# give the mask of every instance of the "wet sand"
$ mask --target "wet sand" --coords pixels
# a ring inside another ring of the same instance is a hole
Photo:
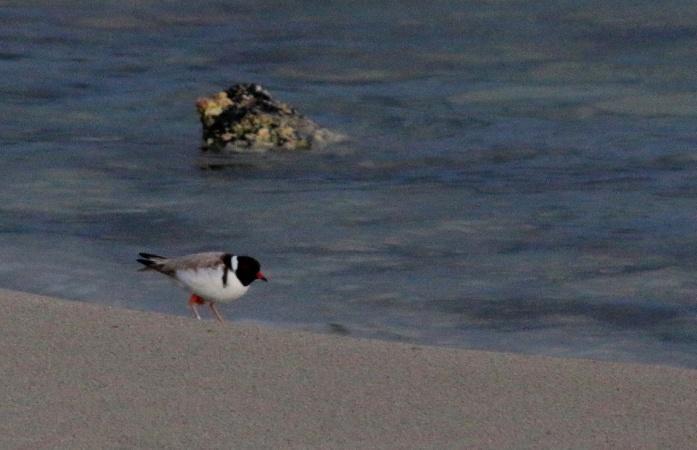
[[[691,448],[697,444],[697,371],[676,368],[548,358],[420,346],[278,329],[247,323],[229,322],[225,324],[61,300],[0,289],[0,372],[3,376],[0,391],[0,448],[452,448]]]

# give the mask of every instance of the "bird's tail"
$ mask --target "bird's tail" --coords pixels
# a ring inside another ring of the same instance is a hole
[[[143,258],[138,258],[137,261],[145,266],[138,271],[154,270],[158,271],[158,269],[167,258],[165,257],[147,253],[138,253]]]

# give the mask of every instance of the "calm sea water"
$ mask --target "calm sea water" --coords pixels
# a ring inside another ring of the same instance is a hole
[[[185,294],[163,277],[136,272],[139,250],[170,255],[218,249],[257,256],[270,280],[224,311],[229,318],[267,322],[282,326],[439,345],[697,367],[697,58],[697,12],[693,2],[606,1],[388,2],[187,2],[0,2],[0,286],[130,308],[187,315]],[[199,153],[200,130],[194,100],[238,82],[258,82],[323,125],[351,136],[349,143],[319,151],[206,158]]]

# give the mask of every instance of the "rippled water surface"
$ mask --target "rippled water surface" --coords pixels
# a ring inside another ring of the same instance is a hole
[[[272,282],[254,286],[247,297],[224,310],[228,317],[323,331],[441,345],[697,367],[697,79],[697,11],[692,2],[572,2],[557,1],[523,2],[222,2],[27,2],[0,1],[0,177],[0,286],[123,307],[186,315],[185,294],[163,277],[136,272],[138,250],[173,255],[216,248],[257,256]],[[236,82],[258,82],[323,125],[352,137],[349,142],[319,151],[207,157],[199,153],[200,129],[193,102]]]

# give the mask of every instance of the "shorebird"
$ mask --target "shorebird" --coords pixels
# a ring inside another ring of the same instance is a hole
[[[208,304],[218,321],[223,322],[223,318],[216,307],[216,303],[228,303],[241,297],[246,293],[251,283],[258,279],[266,282],[267,279],[261,271],[259,262],[254,258],[247,256],[239,256],[228,253],[218,252],[205,252],[170,258],[147,253],[138,253],[142,257],[136,260],[145,266],[142,270],[154,270],[174,279],[191,292],[188,304],[197,319],[201,318],[196,306]]]

